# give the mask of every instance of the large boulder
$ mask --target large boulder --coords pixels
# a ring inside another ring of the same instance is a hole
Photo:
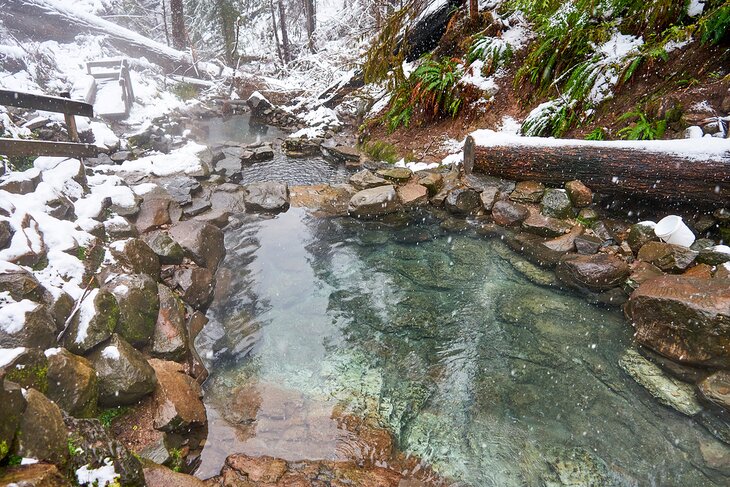
[[[359,190],[374,188],[388,184],[387,180],[379,176],[377,176],[367,169],[364,169],[352,175],[349,179],[350,184]]]
[[[215,280],[214,275],[209,269],[196,266],[189,266],[177,269],[173,276],[173,283],[181,292],[183,301],[195,309],[199,310],[207,308],[212,303]]]
[[[666,275],[645,281],[634,291],[625,308],[625,312],[636,330],[634,336],[637,341],[667,357],[683,363],[725,368],[730,368],[730,279],[717,278],[711,279],[670,275]]]
[[[570,231],[572,227],[571,225],[563,220],[544,215],[535,211],[531,211],[529,217],[522,222],[522,228],[531,233],[545,237],[558,237],[563,235]]]
[[[49,347],[55,342],[57,330],[56,323],[46,305],[36,303],[26,299],[17,302],[13,301],[5,303],[0,306],[0,348],[33,347],[44,349]]]
[[[348,213],[352,216],[358,218],[370,218],[392,213],[397,212],[400,206],[395,188],[391,185],[386,185],[360,191],[351,197],[348,207]]]
[[[0,415],[0,461],[2,461],[8,454],[13,443],[19,425],[27,404],[21,390],[21,386],[6,379],[0,376],[0,404],[2,404],[2,415]]]
[[[638,259],[652,264],[666,272],[680,272],[686,270],[696,259],[698,252],[690,249],[686,247],[662,242],[656,242],[652,241],[643,245],[638,253]]]
[[[172,200],[163,198],[145,198],[140,206],[140,210],[137,216],[136,223],[137,230],[141,234],[158,228],[164,225],[171,223],[170,208]]]
[[[167,432],[186,432],[192,427],[204,426],[207,420],[205,407],[201,399],[202,391],[199,384],[191,377],[185,373],[183,366],[175,362],[154,359],[150,359],[149,363],[155,371],[157,379],[157,384],[153,396],[153,400],[155,404],[155,412],[153,423],[155,429]]]
[[[99,384],[99,404],[106,407],[110,407],[133,404],[154,390],[156,383],[155,373],[142,354],[136,350],[122,338],[117,335],[113,335],[109,343],[100,347],[89,356],[90,360],[96,370]]]
[[[654,241],[658,241],[658,238],[654,232],[654,229],[656,225],[654,222],[647,221],[645,222],[640,222],[631,226],[626,241],[634,253],[639,252],[642,247],[649,242]]]
[[[447,210],[456,214],[470,214],[482,207],[482,205],[479,193],[472,189],[454,189],[448,193],[447,197],[444,203]]]
[[[60,348],[46,351],[48,358],[48,388],[46,393],[49,399],[53,400],[62,410],[75,417],[91,417],[95,415],[98,396],[98,389],[96,372],[89,361],[64,349]]]
[[[116,328],[116,332],[135,347],[141,347],[149,343],[154,333],[159,307],[158,289],[157,284],[149,275],[143,274],[117,275],[104,285],[104,289],[112,293],[116,299],[119,307],[120,316]]]
[[[153,356],[170,360],[181,360],[187,354],[188,340],[186,326],[184,305],[178,296],[169,288],[162,284],[158,284],[159,302],[159,312],[157,318],[150,352]]]
[[[400,202],[406,207],[420,207],[428,204],[428,191],[426,187],[416,183],[410,183],[398,187],[397,192]]]
[[[59,407],[35,389],[31,388],[26,390],[24,394],[27,405],[20,422],[15,442],[11,451],[18,456],[32,458],[60,465],[64,465],[69,455],[67,444],[67,431],[63,419],[62,413]]]
[[[135,274],[146,274],[157,280],[160,275],[160,260],[147,243],[138,238],[132,238],[126,240],[113,242],[109,247],[112,255],[119,265],[126,271]]]
[[[223,234],[221,230],[215,226],[207,223],[193,220],[188,220],[176,224],[169,228],[169,235],[177,242],[178,242],[195,263],[208,269],[214,274],[219,264],[224,257],[226,253]]]
[[[574,254],[566,254],[558,263],[556,267],[556,275],[561,281],[574,288],[598,292],[620,286],[624,283],[630,272],[628,264],[619,257],[607,254],[584,255]]]
[[[108,291],[101,289],[92,289],[83,300],[71,321],[68,329],[64,335],[63,340],[64,347],[73,353],[83,355],[110,337],[117,326],[120,314],[119,308],[116,298]]]
[[[144,483],[141,463],[137,457],[128,451],[122,443],[111,435],[98,419],[81,419],[65,416],[64,421],[69,432],[68,437],[68,448],[75,451],[69,460],[69,469],[73,471],[79,470],[86,471],[96,469],[113,467],[114,471],[118,476],[119,484],[125,487],[142,487]]]
[[[286,211],[289,207],[289,188],[287,183],[269,181],[264,182],[254,183],[246,185],[243,198],[246,209],[250,211],[259,212],[277,212]]]
[[[0,272],[0,293],[8,293],[13,300],[18,301],[26,299],[39,303],[47,302],[50,293],[44,288],[32,273],[18,266],[5,265]]]

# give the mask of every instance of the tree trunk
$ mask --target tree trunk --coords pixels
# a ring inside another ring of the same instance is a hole
[[[608,194],[622,194],[634,197],[706,205],[723,205],[730,201],[730,150],[718,149],[700,159],[690,155],[682,156],[672,144],[677,141],[664,141],[625,143],[574,141],[567,140],[557,144],[536,144],[514,138],[505,141],[488,145],[476,145],[473,149],[475,170],[493,176],[519,181],[534,180],[550,184],[560,185],[567,181],[578,179],[597,192]],[[470,153],[471,147],[465,147],[465,154]]]
[[[469,12],[470,20],[475,21],[477,21],[479,16],[478,4],[478,0],[469,0]]]
[[[187,53],[179,51],[94,15],[84,13],[58,0],[0,0],[0,18],[8,29],[26,38],[44,41],[51,39],[60,42],[70,42],[80,33],[106,34],[108,43],[131,57],[145,57],[150,61],[159,65],[170,72],[186,73],[194,71],[193,58]],[[43,29],[39,28],[39,19],[43,19]]]
[[[173,47],[178,50],[183,50],[186,46],[186,39],[184,15],[184,11],[183,0],[170,0],[170,1],[172,36]]]
[[[276,46],[277,52],[280,59],[283,63],[285,62],[280,44],[278,30],[276,20],[276,15],[273,0],[269,0],[270,4],[271,13],[273,30]]]
[[[306,18],[306,26],[308,38],[308,47],[313,54],[315,52],[313,35],[315,30],[316,22],[314,0],[303,0]]]
[[[285,8],[282,0],[278,0],[280,22],[280,26],[282,35],[282,45],[284,60],[285,64],[291,61],[291,55],[288,37],[286,25],[286,17]]]

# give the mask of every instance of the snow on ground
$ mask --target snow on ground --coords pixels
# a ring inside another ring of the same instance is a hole
[[[98,468],[91,468],[90,465],[86,465],[76,470],[76,477],[79,485],[86,486],[91,486],[102,487],[114,485],[119,479],[119,475],[115,470],[114,465],[111,459],[107,458],[104,461],[104,465]]]
[[[126,161],[120,165],[104,165],[96,167],[99,171],[112,173],[117,172],[142,172],[158,176],[168,176],[176,174],[187,174],[196,173],[203,170],[198,154],[206,149],[206,146],[201,145],[194,142],[188,142],[185,146],[168,154],[159,153],[140,158],[132,161]],[[128,189],[131,194],[131,189],[125,186],[125,193]]]

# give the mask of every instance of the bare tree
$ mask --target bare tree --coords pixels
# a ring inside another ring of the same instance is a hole
[[[283,0],[278,0],[280,22],[280,26],[282,35],[282,45],[284,62],[287,63],[291,61],[291,54],[288,37],[286,23],[286,14],[284,5]]]
[[[186,47],[187,43],[186,41],[187,37],[185,29],[184,13],[183,0],[170,0],[170,4],[172,31],[172,40],[174,49],[182,50]]]
[[[274,35],[275,39],[276,47],[278,55],[282,62],[285,62],[281,48],[276,20],[276,14],[273,2],[273,0],[269,0],[271,13],[272,22]]]
[[[308,39],[308,47],[313,54],[315,52],[313,35],[316,27],[316,14],[315,9],[314,0],[303,0],[305,13],[306,17],[306,27]]]
[[[475,21],[477,21],[479,16],[478,1],[479,0],[469,0],[469,12],[470,20]]]

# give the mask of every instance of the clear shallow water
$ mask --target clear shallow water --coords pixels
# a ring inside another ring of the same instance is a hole
[[[705,464],[699,448],[720,448],[718,441],[689,419],[660,405],[618,367],[618,360],[630,344],[631,332],[619,313],[591,306],[578,298],[529,283],[504,256],[514,260],[498,240],[443,233],[425,217],[406,226],[345,219],[316,219],[295,208],[273,219],[247,219],[239,228],[227,230],[227,264],[235,276],[227,292],[218,297],[211,310],[212,320],[198,339],[198,351],[210,358],[211,377],[205,387],[210,432],[198,474],[202,478],[217,474],[226,455],[236,452],[296,459],[347,459],[372,457],[366,441],[342,427],[342,412],[376,422],[393,434],[400,449],[417,455],[460,485],[487,486],[624,485],[688,486],[727,485]]]
[[[217,118],[195,122],[193,133],[197,141],[211,147],[233,143],[244,145],[266,142],[274,144],[275,156],[273,160],[243,165],[241,184],[273,180],[285,182],[291,185],[334,184],[347,182],[353,171],[346,169],[344,165],[330,162],[321,157],[289,158],[282,153],[279,141],[289,137],[287,133],[275,127],[250,123],[250,114],[245,114],[222,118]]]

